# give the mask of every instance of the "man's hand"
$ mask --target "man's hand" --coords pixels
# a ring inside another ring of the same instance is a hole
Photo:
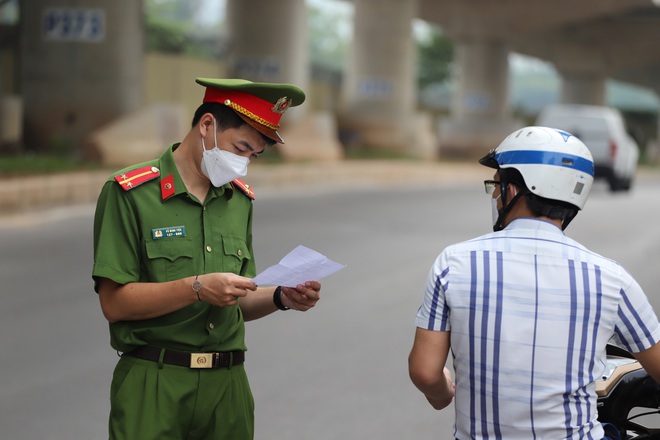
[[[409,356],[409,372],[411,380],[419,390],[423,393],[430,404],[437,410],[447,407],[453,400],[455,393],[455,387],[450,370],[445,366],[450,346],[450,332],[429,330],[417,327],[412,350]]]
[[[292,309],[300,311],[306,311],[314,307],[320,298],[321,283],[317,281],[308,281],[304,284],[299,284],[294,288],[286,287],[282,287],[281,293],[281,297],[283,305]]]
[[[200,275],[198,279],[202,283],[202,287],[199,293],[201,300],[216,306],[225,307],[237,305],[239,298],[245,297],[249,291],[255,291],[258,287],[248,278],[231,273],[208,273],[210,274]]]
[[[443,409],[449,405],[453,400],[455,393],[455,384],[452,377],[451,371],[446,367],[445,367],[443,372],[448,386],[450,390],[450,394],[441,399],[436,399],[427,395],[426,396],[427,400],[431,405],[434,409],[439,410]]]

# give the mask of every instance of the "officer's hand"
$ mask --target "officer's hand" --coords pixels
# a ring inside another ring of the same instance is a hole
[[[255,291],[257,286],[248,278],[231,273],[211,273],[198,277],[202,284],[202,288],[199,293],[201,300],[217,306],[224,307],[238,305],[239,298],[247,296],[248,291]]]
[[[317,281],[307,281],[304,285],[299,283],[295,288],[287,287],[282,287],[282,304],[291,309],[302,311],[306,311],[315,306],[320,297],[321,284]]]

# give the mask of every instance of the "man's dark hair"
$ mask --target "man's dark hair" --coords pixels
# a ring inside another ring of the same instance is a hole
[[[544,216],[556,220],[563,220],[572,219],[578,213],[578,208],[572,204],[561,201],[544,198],[532,193],[528,188],[521,173],[517,169],[511,168],[499,169],[500,181],[504,184],[509,183],[513,183],[520,187],[524,192],[527,204],[533,215],[537,217]]]
[[[236,112],[230,108],[222,104],[214,102],[209,102],[201,104],[196,110],[192,120],[192,126],[194,127],[201,119],[204,114],[211,113],[215,118],[217,122],[217,126],[218,130],[223,131],[230,129],[237,129],[248,123],[238,116]],[[267,146],[272,146],[275,142],[275,141],[259,132],[260,134],[267,144]]]

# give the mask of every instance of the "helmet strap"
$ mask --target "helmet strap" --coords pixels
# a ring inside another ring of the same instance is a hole
[[[493,230],[496,232],[504,229],[503,223],[506,216],[511,210],[519,198],[529,192],[525,189],[520,189],[511,199],[507,204],[506,188],[510,182],[502,189],[501,194],[501,198],[503,207],[498,210],[498,218],[493,226]]]

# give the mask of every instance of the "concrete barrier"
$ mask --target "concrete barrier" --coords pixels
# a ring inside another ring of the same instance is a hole
[[[254,189],[258,199],[259,195],[284,189],[297,189],[304,192],[320,188],[341,188],[374,185],[384,186],[405,184],[420,186],[439,183],[462,185],[466,183],[480,185],[480,179],[490,178],[489,171],[475,163],[381,160],[345,160],[347,161],[305,163],[263,164],[255,163],[250,166],[246,180]],[[107,169],[20,178],[16,177],[0,179],[0,216],[9,214],[32,211],[71,205],[95,203],[102,186],[113,172]]]

